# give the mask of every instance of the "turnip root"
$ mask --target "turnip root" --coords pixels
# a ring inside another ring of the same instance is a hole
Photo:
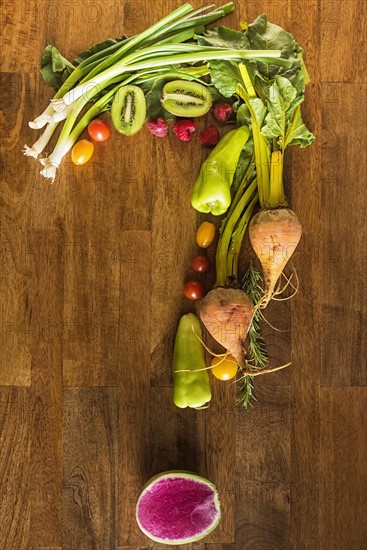
[[[254,312],[254,306],[249,296],[243,291],[239,289],[218,287],[208,293],[202,301],[199,307],[199,314],[202,321],[206,328],[213,338],[225,348],[236,360],[241,368],[245,368],[245,356],[244,345]]]
[[[288,208],[263,209],[253,217],[249,225],[249,237],[253,248],[262,266],[264,281],[264,292],[259,304],[264,309],[274,294],[274,290],[277,282],[286,265],[297,246],[300,240],[302,233],[302,227],[295,213]]]

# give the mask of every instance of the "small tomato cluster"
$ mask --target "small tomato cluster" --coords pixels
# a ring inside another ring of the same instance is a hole
[[[72,162],[76,165],[82,165],[88,162],[94,153],[94,146],[93,142],[87,139],[81,139],[74,144],[71,154]],[[110,127],[104,120],[96,118],[89,123],[87,131],[90,137],[94,142],[104,142],[110,137]]]
[[[211,245],[215,236],[215,225],[209,222],[203,222],[198,228],[196,234],[196,243],[200,248],[205,249]],[[183,293],[186,298],[194,301],[200,299],[204,294],[204,287],[201,281],[195,279],[191,279],[184,283]],[[190,266],[193,271],[198,274],[204,274],[210,269],[210,262],[207,256],[200,251],[197,255],[193,256],[190,262]]]

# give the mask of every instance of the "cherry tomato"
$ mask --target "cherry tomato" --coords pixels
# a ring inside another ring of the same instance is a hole
[[[92,139],[97,142],[104,142],[109,138],[110,134],[110,128],[108,124],[104,120],[100,119],[94,119],[89,123],[88,128],[88,133],[91,138]]]
[[[203,273],[207,272],[210,266],[210,263],[208,257],[204,255],[198,254],[192,258],[190,263],[191,267],[194,271],[199,273]]]
[[[194,280],[190,280],[190,281],[185,282],[183,291],[186,298],[190,300],[196,300],[202,297],[204,293],[204,288],[201,282]]]
[[[207,222],[203,222],[197,230],[196,237],[196,241],[199,247],[206,248],[210,246],[214,239],[215,235],[215,227],[213,223]]]
[[[82,165],[89,161],[93,154],[94,150],[94,146],[92,142],[86,139],[83,139],[75,143],[72,150],[71,157],[74,164],[78,165]]]
[[[229,354],[226,358],[220,357],[214,357],[210,364],[215,368],[211,369],[212,374],[218,379],[224,381],[234,378],[238,370],[238,366],[234,358]]]

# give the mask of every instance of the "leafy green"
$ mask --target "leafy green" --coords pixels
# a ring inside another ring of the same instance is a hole
[[[172,120],[176,117],[164,109],[161,103],[162,90],[164,85],[169,80],[158,77],[154,80],[147,81],[147,82],[140,85],[145,94],[146,102],[147,114],[147,118],[151,120],[155,120],[160,117],[164,118],[166,120]]]
[[[310,145],[314,139],[313,135],[306,127],[302,119],[299,107],[304,97],[297,97],[297,91],[285,77],[276,76],[273,84],[269,89],[269,93],[267,101],[268,113],[265,119],[265,124],[261,129],[262,134],[270,143],[274,138],[283,151],[287,145],[292,145],[297,144],[303,147]]]
[[[232,183],[232,187],[235,192],[237,190],[244,176],[251,161],[253,152],[253,139],[249,138],[246,143],[241,152],[233,178]]]
[[[224,97],[229,98],[236,94],[238,85],[241,81],[241,76],[237,63],[231,61],[219,60],[209,62],[209,67],[212,83]]]
[[[102,42],[94,44],[89,50],[85,50],[79,53],[71,63],[63,56],[55,46],[50,45],[46,46],[41,58],[40,69],[43,78],[48,85],[58,90],[78,65],[86,61],[91,57],[97,61],[110,53],[112,49],[116,49],[121,42],[127,39],[125,36],[118,39],[108,39]],[[100,54],[99,56],[95,54]]]
[[[287,146],[292,145],[299,145],[302,149],[308,146],[315,140],[315,136],[309,131],[303,121],[300,109],[298,109],[296,113],[292,122],[288,121],[287,129],[286,144]]]
[[[40,70],[43,78],[48,85],[51,86],[57,90],[71,73],[75,67],[61,54],[57,48],[49,44],[44,50],[41,60],[41,66]]]
[[[196,36],[198,44],[219,47],[234,49],[250,49],[249,42],[247,36],[243,32],[237,31],[233,29],[222,26],[220,27],[211,29],[207,29],[201,36]]]
[[[267,14],[261,14],[248,27],[246,33],[250,49],[258,49],[281,50],[283,58],[292,61],[292,67],[289,69],[273,64],[266,64],[259,62],[250,62],[249,65],[252,65],[255,70],[270,80],[274,79],[276,75],[281,75],[287,77],[300,92],[304,90],[304,80],[301,68],[301,57],[303,50],[295,40],[292,35],[277,25],[268,22]]]
[[[121,43],[127,40],[127,36],[123,36],[120,38],[114,39],[110,38],[104,41],[94,44],[90,49],[80,52],[74,60],[73,63],[76,66],[88,59],[93,55],[108,49],[117,44],[122,45]],[[109,52],[105,51],[105,55]]]
[[[262,135],[270,141],[276,139],[280,147],[284,149],[287,120],[287,112],[292,103],[295,99],[297,95],[296,89],[292,85],[286,78],[277,76],[274,82],[270,87],[267,101],[268,113],[265,119],[265,124],[261,130]]]

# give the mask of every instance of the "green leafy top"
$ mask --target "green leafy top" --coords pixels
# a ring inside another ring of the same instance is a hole
[[[69,62],[60,52],[55,46],[48,45],[45,48],[41,58],[41,73],[43,78],[48,85],[58,90],[77,66],[83,63],[86,64],[91,57],[97,61],[110,54],[112,50],[116,49],[123,41],[127,40],[126,36],[116,39],[110,38],[102,42],[94,44],[89,50],[85,50],[79,53],[73,61]]]

